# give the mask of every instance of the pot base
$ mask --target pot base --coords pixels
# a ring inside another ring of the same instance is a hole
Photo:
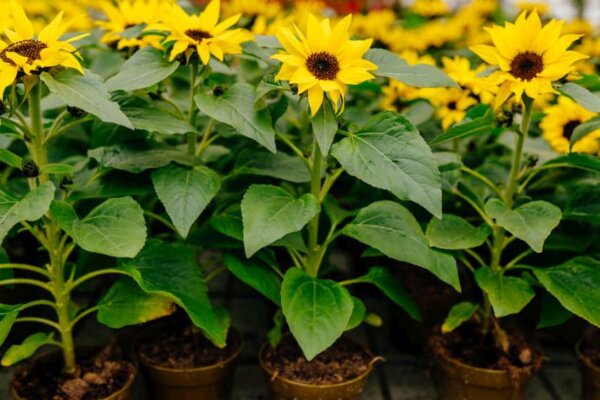
[[[582,350],[583,338],[576,344],[576,352],[579,364],[582,374],[582,400],[600,400],[600,367],[596,365],[587,357],[583,354]]]

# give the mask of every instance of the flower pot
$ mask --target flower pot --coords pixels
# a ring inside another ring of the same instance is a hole
[[[148,381],[149,391],[153,399],[158,400],[229,400],[232,386],[231,381],[236,361],[241,351],[243,344],[242,336],[236,330],[231,330],[230,337],[230,345],[235,346],[235,351],[226,359],[214,365],[192,368],[184,368],[178,369],[150,364],[144,357],[140,355],[140,362],[143,367]]]
[[[594,364],[582,351],[583,338],[576,345],[576,352],[582,374],[582,400],[600,400],[600,367]]]
[[[265,360],[265,356],[266,352],[269,348],[269,344],[264,344],[261,349],[259,355],[259,362],[265,374],[273,400],[358,400],[366,385],[374,364],[379,359],[374,357],[370,363],[367,370],[359,376],[351,380],[336,384],[318,385],[295,381],[279,375],[269,368]],[[370,353],[362,346],[365,352]]]
[[[31,400],[31,397],[21,397],[17,391],[15,385],[17,377],[22,374],[28,377],[37,370],[51,370],[58,371],[57,366],[62,355],[60,352],[51,352],[34,359],[29,363],[19,368],[14,375],[10,387],[10,393],[14,400]],[[101,400],[130,400],[132,396],[133,385],[137,376],[137,367],[132,364],[133,370],[121,388]],[[97,353],[100,349],[91,347],[85,347],[81,349],[77,349],[79,355],[89,355]]]
[[[516,374],[512,374],[507,371],[472,367],[446,355],[437,353],[435,360],[435,373],[441,399],[446,400],[518,400],[525,399],[524,392],[534,373],[534,367],[523,367]]]

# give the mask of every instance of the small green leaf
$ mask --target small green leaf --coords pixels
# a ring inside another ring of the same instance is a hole
[[[241,281],[256,290],[274,303],[279,306],[281,302],[281,278],[271,270],[252,260],[241,261],[236,257],[230,254],[223,255],[223,262],[230,272],[234,275]]]
[[[44,333],[40,332],[29,336],[19,345],[13,345],[7,350],[2,359],[1,365],[5,367],[9,367],[32,356],[40,347],[50,344],[55,344],[53,337],[53,333]]]
[[[449,313],[442,326],[441,330],[444,335],[453,331],[465,322],[471,319],[472,317],[478,309],[478,305],[468,302],[462,302],[455,305],[450,309]]]
[[[66,201],[55,200],[51,202],[50,210],[58,224],[69,236],[74,237],[73,230],[73,225],[79,218],[76,212],[72,206]]]
[[[48,174],[62,175],[66,175],[70,176],[74,175],[74,168],[72,165],[66,164],[51,163],[45,165],[41,168],[41,172]]]
[[[600,129],[600,117],[596,117],[577,126],[574,130],[572,135],[570,139],[570,149],[577,142],[585,137],[589,134],[599,129]]]
[[[362,300],[352,295],[353,306],[352,313],[350,319],[346,328],[346,330],[350,330],[355,328],[362,324],[366,317],[367,313],[366,307]]]
[[[567,219],[582,221],[594,223],[600,223],[600,185],[580,186],[573,193],[569,193],[569,197],[564,210],[564,218]]]
[[[330,101],[325,101],[320,109],[312,119],[312,124],[313,132],[322,154],[328,156],[331,145],[333,142],[338,128],[337,119]]]
[[[252,151],[249,155],[248,159],[235,169],[234,174],[242,175],[245,174],[271,177],[295,183],[304,183],[310,181],[310,174],[304,162],[298,157],[288,155],[282,152],[274,154],[264,151]]]
[[[166,210],[168,215],[182,237],[186,238],[191,227],[218,192],[220,188],[220,180],[217,174],[209,168],[201,166],[188,168],[172,164],[152,172],[151,177],[157,195]]]
[[[103,324],[113,329],[119,329],[126,326],[141,324],[150,321],[172,314],[176,309],[171,299],[158,294],[151,294],[144,291],[131,279],[127,278],[121,278],[115,283],[101,299],[98,303],[97,320]]]
[[[501,317],[520,312],[535,296],[535,292],[528,281],[521,278],[509,276],[505,276],[498,272],[494,272],[490,267],[481,267],[475,273],[475,278],[478,284],[488,295],[496,316]]]
[[[413,215],[402,205],[389,201],[378,201],[360,210],[356,218],[342,230],[344,234],[370,246],[380,251],[387,256],[397,260],[410,263],[428,270],[460,292],[460,284],[456,262],[452,256],[430,248],[419,224]]]
[[[343,334],[350,320],[354,305],[352,298],[347,290],[333,281],[314,278],[295,268],[291,268],[286,272],[283,282],[281,293],[282,310],[291,332],[298,343],[304,354],[309,361],[328,348]]]
[[[504,203],[498,199],[494,198],[488,201],[485,206],[486,213],[495,220],[500,225],[516,237],[524,241],[536,252],[541,253],[543,249],[544,242],[554,229],[560,222],[562,215],[561,210],[552,204],[544,201],[533,201],[520,206],[513,210],[508,209]]]
[[[285,319],[281,310],[282,309],[278,309],[274,315],[273,320],[273,326],[267,334],[267,338],[269,343],[273,348],[277,347],[281,340],[282,336],[282,332],[285,325]]]
[[[124,107],[123,111],[127,116],[135,128],[140,130],[167,135],[184,134],[188,132],[192,132],[193,128],[187,122],[177,118],[171,113],[157,109],[147,108],[138,108]]]
[[[196,95],[195,101],[201,112],[222,123],[232,126],[240,134],[254,140],[266,148],[273,153],[276,153],[275,136],[275,132],[272,126],[271,117],[267,109],[255,110],[256,96],[254,89],[251,85],[239,83],[227,89],[219,96],[215,96],[212,90],[208,91],[203,91]]]
[[[426,231],[426,235],[430,245],[441,249],[452,250],[456,250],[476,248],[484,244],[491,232],[491,228],[485,224],[475,227],[463,218],[449,214],[445,214],[442,219],[432,219],[428,225]]]
[[[18,168],[19,169],[22,167],[23,161],[21,157],[10,151],[6,149],[2,148],[0,148],[0,162],[1,162],[14,168]]]
[[[123,64],[120,71],[106,82],[108,89],[112,91],[119,90],[130,91],[147,88],[156,84],[167,78],[179,68],[179,62],[169,62],[161,51],[151,47],[147,47],[139,50]]]
[[[542,286],[551,294],[556,297],[562,306],[573,313],[585,319],[600,328],[600,261],[594,259],[589,257],[578,257],[567,261],[557,266],[546,268],[535,268],[534,273]]]
[[[557,88],[559,91],[579,104],[585,108],[589,111],[594,112],[600,112],[600,97],[581,86],[575,83],[569,82]]]
[[[69,106],[77,107],[89,113],[94,115],[104,122],[112,123],[133,129],[132,125],[117,103],[112,101],[108,90],[99,75],[86,70],[84,76],[72,69],[65,69],[54,75],[44,71],[41,75],[41,78],[52,94],[56,95],[61,100]]]
[[[495,127],[495,116],[491,106],[480,104],[469,110],[466,117],[463,121],[452,126],[445,132],[435,137],[430,143],[432,145],[438,145],[453,140],[462,139],[481,134],[490,132]]]
[[[375,75],[394,79],[411,86],[420,87],[452,87],[457,88],[459,87],[447,74],[435,67],[424,64],[410,65],[390,51],[382,49],[370,49],[366,54],[365,58],[378,66],[378,69],[374,71]]]
[[[241,205],[244,234],[244,244],[246,256],[250,257],[258,251],[289,234],[300,230],[319,212],[319,205],[313,194],[306,194],[300,197],[296,198],[286,191],[278,187],[269,185],[252,185],[244,195]]]
[[[11,329],[15,322],[19,313],[20,305],[9,305],[0,303],[0,347],[2,345],[10,333]]]
[[[195,157],[191,156],[179,149],[171,147],[161,147],[146,149],[139,149],[126,146],[115,146],[99,147],[88,151],[89,156],[97,161],[102,166],[132,173],[139,173],[149,169],[154,169],[162,167],[174,162],[188,166],[196,166],[200,161]]]
[[[566,155],[555,158],[543,164],[543,166],[548,166],[580,169],[596,173],[600,172],[600,159],[594,155],[579,153],[571,153]]]

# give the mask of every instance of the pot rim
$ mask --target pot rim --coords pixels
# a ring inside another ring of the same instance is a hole
[[[138,375],[139,369],[135,361],[123,360],[129,362],[133,366],[133,370],[128,379],[125,383],[122,388],[101,400],[110,400],[122,395],[126,391],[130,390]],[[43,359],[51,357],[60,352],[58,349],[50,352],[45,353],[33,358],[31,361],[24,365],[19,367],[14,371],[30,368],[43,360]],[[17,400],[25,400],[16,391],[14,386],[15,376],[14,372],[10,384],[10,394]],[[80,350],[93,349],[98,348],[95,346],[82,346],[76,348]]]
[[[340,383],[319,385],[296,381],[280,375],[277,375],[274,380],[279,380],[285,383],[294,385],[298,387],[323,389],[338,388],[350,385],[365,379],[369,375],[372,373],[375,364],[379,361],[384,360],[379,357],[374,356],[370,350],[365,346],[358,342],[349,338],[345,338],[351,341],[358,345],[368,354],[373,358],[369,363],[367,370],[360,375],[350,380]],[[267,367],[264,360],[264,353],[270,345],[268,342],[264,342],[259,351],[259,363],[262,369],[269,374],[271,378],[275,372]],[[285,335],[290,335],[289,333]]]
[[[218,368],[228,364],[238,358],[245,344],[243,336],[238,330],[231,327],[229,331],[237,337],[239,344],[236,350],[227,358],[211,365],[188,368],[173,368],[152,364],[146,361],[139,349],[136,351],[140,363],[144,366],[162,372],[203,372]]]
[[[577,342],[575,346],[575,351],[578,358],[580,362],[582,362],[586,367],[591,369],[593,370],[598,374],[600,374],[600,367],[595,364],[582,352],[581,347],[585,338],[583,335]]]

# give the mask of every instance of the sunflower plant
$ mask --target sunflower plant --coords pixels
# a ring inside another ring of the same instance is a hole
[[[395,77],[410,85],[425,86],[456,86],[446,74],[429,65],[410,65],[388,50],[370,49],[372,40],[352,40],[349,31],[351,17],[342,18],[336,23],[309,15],[305,30],[293,26],[281,28],[275,37],[259,37],[257,42],[246,46],[247,70],[253,84],[216,85],[196,95],[196,102],[200,110],[220,123],[242,130],[252,130],[256,141],[263,147],[238,149],[228,179],[228,198],[210,220],[210,229],[237,241],[241,254],[231,251],[223,259],[225,266],[238,278],[264,295],[280,308],[269,336],[273,346],[278,343],[282,328],[286,323],[307,358],[311,359],[331,346],[344,332],[364,322],[379,324],[380,318],[368,313],[363,302],[348,290],[355,284],[372,284],[417,319],[419,312],[400,284],[386,268],[375,266],[364,276],[333,280],[341,275],[329,261],[329,252],[337,238],[345,236],[363,243],[390,257],[417,265],[430,271],[442,280],[459,289],[457,269],[453,258],[430,248],[416,219],[408,208],[394,200],[378,201],[360,208],[335,195],[337,184],[346,179],[346,185],[359,181],[401,199],[415,202],[434,215],[441,216],[441,180],[436,160],[416,128],[405,117],[393,112],[381,112],[353,123],[345,119],[348,99],[353,98],[355,88],[370,81]],[[248,185],[247,175],[257,176],[260,180]]]
[[[426,229],[426,236],[431,247],[452,252],[471,273],[482,294],[482,302],[465,301],[454,306],[442,326],[442,333],[447,334],[475,318],[483,335],[491,334],[498,348],[508,354],[512,346],[511,339],[499,322],[500,318],[519,313],[532,301],[538,287],[545,290],[540,326],[545,327],[565,320],[571,312],[598,326],[600,321],[590,305],[598,299],[598,263],[594,258],[585,256],[586,247],[577,249],[578,257],[547,263],[540,254],[568,248],[570,240],[560,239],[574,219],[570,209],[576,201],[582,208],[586,198],[575,192],[566,196],[559,193],[575,185],[587,185],[582,190],[589,194],[589,182],[598,182],[598,158],[585,152],[592,147],[596,127],[592,110],[599,111],[597,98],[582,87],[565,79],[572,71],[574,63],[586,57],[568,47],[581,36],[561,33],[563,22],[554,20],[543,25],[535,11],[521,14],[516,22],[488,28],[493,45],[478,45],[470,48],[494,69],[486,78],[491,86],[492,100],[496,113],[487,108],[484,115],[465,120],[432,140],[438,144],[454,140],[459,141],[487,131],[488,145],[483,151],[488,155],[483,159],[468,154],[438,153],[443,162],[444,187],[451,199],[454,210],[431,220]],[[561,95],[556,106],[547,107],[540,125],[543,135],[563,155],[540,159],[532,145],[537,130],[536,103],[549,96]],[[571,172],[569,179],[560,171],[567,168],[581,173]],[[502,155],[494,160],[493,153]]]

